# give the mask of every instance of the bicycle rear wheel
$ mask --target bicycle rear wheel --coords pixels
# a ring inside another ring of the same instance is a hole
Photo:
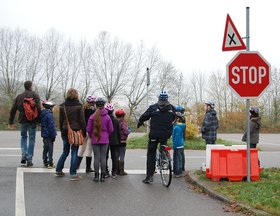
[[[165,187],[169,187],[171,183],[172,177],[172,172],[171,161],[166,153],[167,152],[162,151],[159,160],[160,165],[159,168],[162,182]]]

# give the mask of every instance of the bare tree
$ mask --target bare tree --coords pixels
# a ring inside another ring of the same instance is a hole
[[[143,46],[143,44],[141,44],[136,53],[134,57],[133,61],[129,75],[131,79],[124,91],[124,94],[128,100],[128,106],[130,110],[130,116],[140,103],[147,97],[147,93],[151,92],[151,90],[155,84],[154,82],[151,82],[149,87],[147,90],[147,70],[149,70],[150,79],[153,80],[157,69],[159,60],[159,56],[158,51],[154,48],[146,51]]]
[[[197,104],[203,101],[204,96],[205,82],[205,75],[200,72],[193,72],[190,80],[191,90],[193,91],[191,91],[194,96],[194,100],[195,104]]]
[[[181,105],[186,107],[190,100],[189,95],[188,81],[187,83],[184,77],[182,72],[181,74],[180,72],[179,76],[174,78],[174,92],[175,90],[174,98],[175,99],[174,101],[176,104]]]
[[[43,40],[43,68],[42,66],[43,73],[41,78],[44,82],[45,88],[44,92],[43,97],[47,99],[51,98],[55,90],[57,90],[61,80],[61,72],[59,69],[62,59],[62,55],[66,54],[64,53],[63,53],[62,49],[63,39],[61,35],[53,29],[52,29],[48,31]]]
[[[29,80],[34,81],[36,76],[38,76],[40,72],[42,65],[42,54],[43,44],[41,39],[37,37],[29,35],[29,36],[27,39],[27,43],[25,51],[26,58],[25,59],[25,68],[24,66],[25,72],[25,80]],[[41,80],[37,80],[36,83],[39,84]]]
[[[79,53],[81,62],[80,65],[80,69],[79,78],[80,76],[79,83],[79,88],[81,100],[84,101],[87,95],[91,94],[91,95],[95,93],[99,88],[98,83],[95,76],[92,67],[93,69],[91,58],[93,55],[93,49],[85,40],[81,40],[79,48]]]
[[[0,31],[0,73],[1,79],[0,84],[0,88],[3,94],[4,99],[11,102],[18,92],[18,91],[22,86],[22,75],[24,72],[25,50],[26,40],[26,36],[25,32],[21,31],[22,30],[17,29],[13,31],[7,28],[2,28]]]
[[[157,76],[158,78],[157,82],[158,84],[159,90],[164,90],[173,89],[174,85],[174,80],[177,76],[178,71],[175,68],[171,62],[163,61],[161,61],[160,66],[160,70]]]
[[[94,55],[92,59],[93,72],[96,76],[101,90],[103,94],[110,103],[115,96],[119,94],[123,89],[128,81],[128,72],[131,65],[133,54],[132,48],[130,44],[125,44],[117,39],[118,38],[111,39],[110,35],[106,32],[101,32],[95,41],[94,46]]]

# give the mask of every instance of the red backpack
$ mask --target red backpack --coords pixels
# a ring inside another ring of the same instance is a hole
[[[38,116],[38,111],[36,105],[36,104],[33,98],[24,98],[23,101],[23,106],[25,114],[26,117],[28,121],[34,121]]]

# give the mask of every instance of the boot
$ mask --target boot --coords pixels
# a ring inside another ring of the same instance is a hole
[[[80,167],[81,162],[83,158],[83,157],[78,156],[77,169],[81,168]]]
[[[105,181],[105,173],[101,173],[101,176],[100,181],[103,182]]]
[[[98,182],[99,180],[99,173],[97,172],[96,171],[94,177],[93,181]]]
[[[127,175],[127,174],[124,170],[124,161],[120,161],[119,164],[120,175],[119,173],[120,176]]]
[[[86,157],[86,173],[94,172],[91,167],[92,157]]]

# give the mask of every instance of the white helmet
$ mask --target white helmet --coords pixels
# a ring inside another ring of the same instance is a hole
[[[208,100],[204,103],[210,106],[212,108],[214,108],[215,104],[215,102],[211,100]]]

